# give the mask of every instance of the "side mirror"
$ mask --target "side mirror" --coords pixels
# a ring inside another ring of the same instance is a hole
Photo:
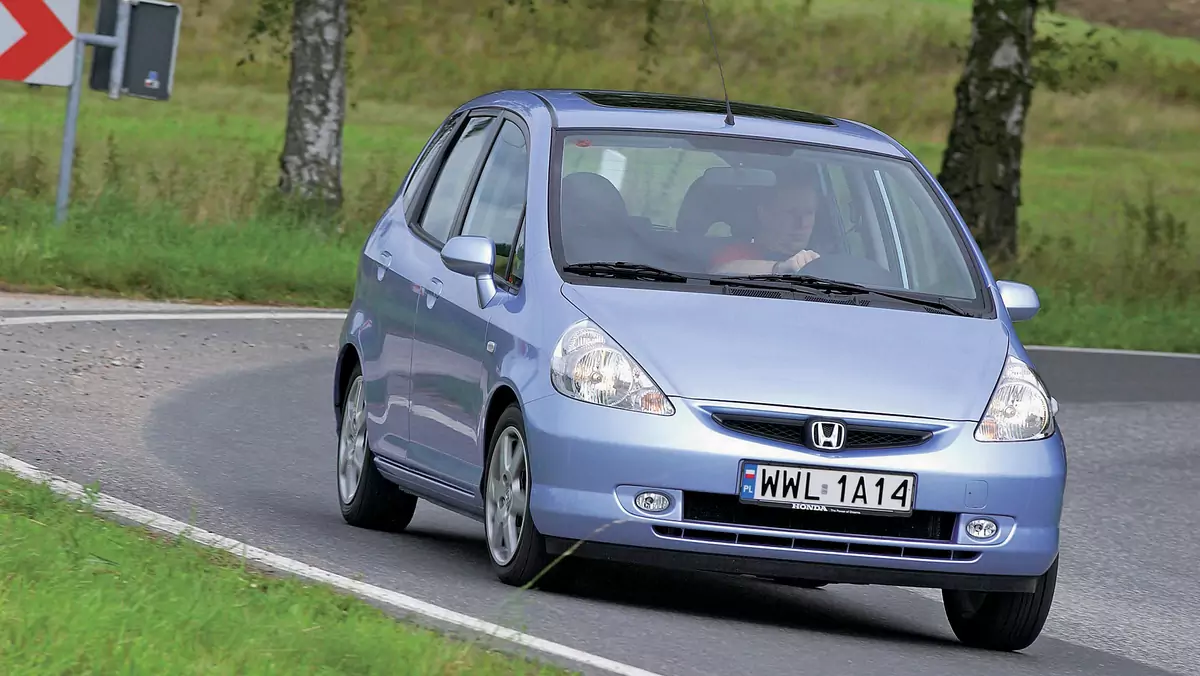
[[[497,295],[498,291],[493,279],[495,248],[490,238],[484,236],[464,235],[451,238],[446,242],[441,251],[441,259],[448,269],[456,273],[475,278],[479,305],[484,309]]]
[[[1025,321],[1033,318],[1040,309],[1040,301],[1036,292],[1031,286],[1021,283],[1009,281],[998,281],[997,286],[1003,303],[1013,321]]]

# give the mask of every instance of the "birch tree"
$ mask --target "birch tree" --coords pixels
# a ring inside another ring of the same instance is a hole
[[[955,90],[956,108],[938,179],[961,213],[984,251],[998,258],[1014,257],[1017,251],[1018,209],[1021,202],[1020,180],[1025,128],[1034,86],[1033,63],[1035,17],[1040,5],[1047,6],[1053,0],[974,0],[970,42],[963,72]]]
[[[348,29],[347,0],[293,0],[291,38],[291,67],[289,81],[289,98],[284,146],[280,158],[279,188],[282,193],[327,209],[339,209],[342,202],[342,144],[346,105],[346,40]]]

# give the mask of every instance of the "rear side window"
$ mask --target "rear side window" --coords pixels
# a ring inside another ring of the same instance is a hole
[[[447,157],[432,188],[424,213],[419,221],[421,229],[438,241],[445,242],[448,238],[460,203],[487,136],[487,130],[494,117],[471,117],[463,127],[459,138]]]

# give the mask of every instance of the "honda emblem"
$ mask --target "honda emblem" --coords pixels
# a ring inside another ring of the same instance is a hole
[[[817,450],[834,451],[840,450],[844,447],[846,439],[846,427],[842,422],[827,420],[815,420],[809,423],[809,440],[812,447]]]

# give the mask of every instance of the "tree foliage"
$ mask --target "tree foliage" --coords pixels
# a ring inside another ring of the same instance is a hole
[[[291,45],[291,24],[295,5],[294,0],[249,0],[255,3],[255,13],[245,36],[245,54],[236,62],[239,67],[248,63],[256,62],[260,53],[266,51],[281,59],[287,59]],[[369,0],[345,0],[348,12],[347,52],[346,64],[348,81],[352,74],[352,53],[349,46],[349,42],[354,33],[355,27],[367,13]],[[531,2],[535,0],[507,0],[511,2]],[[209,0],[201,0],[202,4]]]

